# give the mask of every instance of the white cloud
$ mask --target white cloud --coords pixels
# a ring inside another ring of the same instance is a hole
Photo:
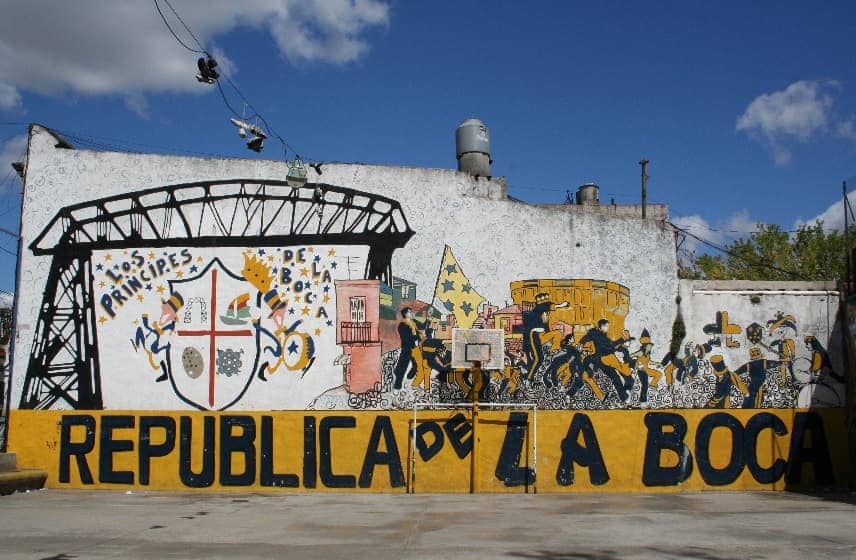
[[[792,160],[791,142],[807,142],[821,135],[836,132],[839,136],[846,137],[850,133],[854,133],[852,117],[845,119],[836,128],[830,123],[836,119],[833,110],[835,96],[841,89],[837,81],[800,81],[792,83],[783,90],[762,94],[753,100],[736,122],[736,130],[745,132],[765,144],[771,151],[776,165],[785,165]]]
[[[676,216],[672,218],[671,222],[680,228],[713,244],[721,246],[726,245],[739,238],[747,237],[751,233],[757,230],[757,220],[753,220],[750,216],[748,210],[744,209],[733,214],[726,219],[712,225],[700,215]],[[684,240],[681,249],[682,257],[694,253],[707,253],[710,249],[700,241],[688,235]]]
[[[13,87],[7,84],[0,82],[0,110],[12,110],[21,107],[21,100],[19,92]]]
[[[813,225],[822,221],[824,229],[844,231],[844,200],[839,200],[832,204],[823,212],[813,217],[806,220],[797,219],[793,228],[796,229],[804,225]],[[848,199],[852,208],[856,209],[856,191],[848,192]],[[854,224],[851,220],[850,225]]]
[[[194,78],[197,54],[187,51],[173,39],[151,2],[59,2],[51,0],[13,0],[5,3],[0,25],[0,109],[20,104],[20,90],[29,90],[50,95],[61,95],[66,92],[88,95],[117,94],[125,97],[130,108],[139,113],[144,107],[139,97],[148,92],[177,91],[203,91]],[[389,25],[389,5],[379,0],[257,0],[242,2],[230,0],[172,0],[172,4],[206,49],[213,50],[213,41],[239,27],[258,30],[271,35],[273,42],[258,41],[261,46],[275,44],[286,59],[293,63],[349,63],[365,54],[369,47],[365,35],[375,29]],[[197,47],[164,2],[160,0],[161,9],[177,34],[190,46]],[[228,69],[222,56],[221,67]]]
[[[7,189],[9,186],[17,183],[17,176],[16,172],[12,170],[11,165],[13,162],[22,161],[26,155],[27,143],[27,135],[20,135],[7,140],[0,148],[0,181],[4,181],[5,178],[10,177],[11,179],[0,184],[0,188]]]
[[[851,117],[838,124],[836,131],[837,135],[843,138],[851,140],[856,140],[856,117]]]

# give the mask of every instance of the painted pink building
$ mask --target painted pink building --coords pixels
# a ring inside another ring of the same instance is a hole
[[[381,382],[381,346],[379,329],[380,313],[380,280],[343,280],[335,282],[336,298],[336,341],[343,349],[348,358],[342,361],[344,369],[344,384],[351,393],[361,393],[374,388],[375,384]]]

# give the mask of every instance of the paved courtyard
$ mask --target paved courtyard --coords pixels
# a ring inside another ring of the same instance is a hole
[[[856,494],[809,496],[790,493],[723,492],[660,494],[473,495],[293,494],[211,494],[43,490],[0,497],[0,557],[7,560],[30,559],[184,558],[227,559],[245,558],[392,559],[508,558],[554,560],[661,559],[693,558],[706,560],[775,558],[779,559],[856,558]]]

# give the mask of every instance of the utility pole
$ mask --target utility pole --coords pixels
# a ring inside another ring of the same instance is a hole
[[[848,292],[849,290],[849,284],[852,279],[851,259],[849,243],[849,224],[848,220],[849,202],[847,196],[846,180],[842,182],[843,203],[844,217],[844,232],[845,242],[846,264],[846,282],[848,286]]]
[[[641,197],[642,205],[642,218],[645,219],[647,212],[647,181],[648,177],[647,172],[647,166],[649,162],[647,159],[642,159],[639,163],[642,169],[641,173],[642,191]]]

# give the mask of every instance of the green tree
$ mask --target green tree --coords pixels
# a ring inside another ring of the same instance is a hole
[[[690,260],[679,266],[679,277],[699,279],[782,280],[834,280],[846,278],[845,238],[842,231],[824,231],[822,222],[810,225],[803,225],[795,232],[782,231],[776,224],[758,224],[756,231],[725,246],[723,254],[711,254],[691,255]],[[850,228],[851,236],[856,232],[856,228]]]

